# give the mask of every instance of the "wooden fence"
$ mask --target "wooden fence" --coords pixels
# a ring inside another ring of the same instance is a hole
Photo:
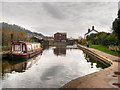
[[[109,48],[110,50],[115,51],[120,51],[120,46],[118,46],[110,45]]]

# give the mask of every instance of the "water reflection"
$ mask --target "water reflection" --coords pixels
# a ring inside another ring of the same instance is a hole
[[[53,50],[55,55],[58,55],[56,56],[61,55],[61,56],[64,55],[65,57],[66,53],[66,46],[60,47],[61,46],[56,46],[58,47],[54,48],[54,50]]]
[[[58,47],[50,47],[46,49],[44,49],[42,54],[28,60],[16,60],[12,61],[8,60],[3,60],[2,64],[3,66],[2,72],[3,78],[3,82],[2,84],[4,88],[60,88],[60,87],[73,79],[95,72],[107,67],[105,65],[89,56],[81,50],[77,49],[72,49],[67,47],[67,50],[66,47],[60,47],[56,46]],[[13,73],[14,72],[16,73]]]
[[[30,59],[26,60],[27,59],[17,60],[7,60],[7,59],[2,61],[2,75],[3,77],[5,73],[12,73],[13,71],[21,73],[26,71],[27,70],[32,67],[32,65],[38,61],[40,59],[35,59],[41,56],[42,55],[42,51],[40,54]]]
[[[89,56],[88,54],[84,53],[84,56],[88,63],[91,63],[91,68],[93,68],[93,64],[96,63],[96,67],[98,68],[102,68],[103,69],[109,67],[107,66],[111,66],[106,63],[99,60],[94,59],[94,58]]]

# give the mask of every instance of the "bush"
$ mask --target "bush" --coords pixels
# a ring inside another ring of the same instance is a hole
[[[100,45],[107,46],[112,44],[117,45],[115,44],[119,41],[118,40],[117,36],[113,33],[100,32],[96,34],[93,33],[91,34],[86,37],[88,39],[86,40],[93,44],[98,45]]]

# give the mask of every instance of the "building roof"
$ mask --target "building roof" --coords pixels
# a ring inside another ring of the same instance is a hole
[[[66,35],[66,33],[61,33],[62,35]]]
[[[84,34],[86,35],[93,31],[98,32],[97,30],[89,30],[91,31]]]
[[[54,34],[60,33],[59,34],[66,35],[66,33],[61,33],[58,32]]]
[[[84,34],[84,38],[86,38],[86,34],[87,36],[90,32],[94,31],[98,33],[98,31],[93,29],[94,30],[89,30],[91,31]]]

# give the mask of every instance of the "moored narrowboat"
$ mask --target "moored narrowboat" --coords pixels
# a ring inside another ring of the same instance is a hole
[[[9,54],[10,59],[28,59],[42,52],[43,47],[42,46],[40,43],[36,43],[24,42],[20,41],[22,42],[13,42],[12,45],[11,50]]]

